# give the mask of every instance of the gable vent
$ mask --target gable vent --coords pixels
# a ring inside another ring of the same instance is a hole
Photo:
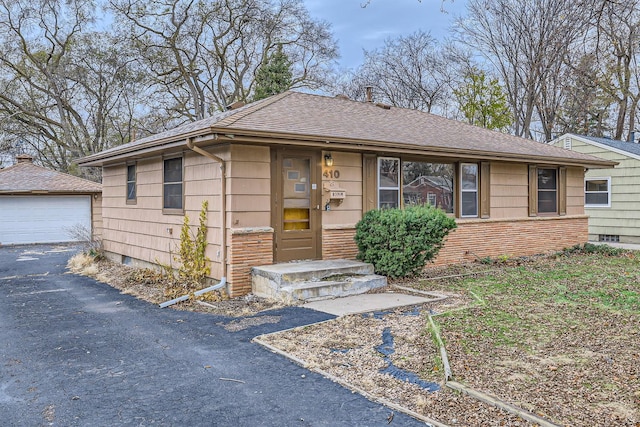
[[[572,142],[570,138],[565,138],[564,141],[564,148],[568,150],[571,150],[572,148]]]

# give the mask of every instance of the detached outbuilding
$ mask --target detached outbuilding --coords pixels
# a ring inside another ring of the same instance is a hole
[[[528,255],[557,250],[587,241],[587,217],[584,213],[584,168],[613,167],[614,162],[458,122],[423,112],[375,104],[290,91],[81,159],[80,166],[103,166],[103,245],[111,257],[124,262],[172,263],[185,213],[195,222],[203,200],[208,200],[208,255],[212,262],[211,278],[226,278],[231,296],[251,292],[251,267],[294,260],[318,259],[327,260],[356,258],[357,249],[353,239],[356,224],[369,209],[401,207],[415,203],[432,203],[456,218],[458,227],[449,237],[435,262],[454,263],[486,257]]]
[[[71,230],[80,227],[98,238],[101,233],[102,219],[101,185],[97,183],[35,165],[31,156],[25,155],[17,155],[16,164],[0,170],[0,245],[42,243],[51,243],[70,242],[78,240],[78,233]]]

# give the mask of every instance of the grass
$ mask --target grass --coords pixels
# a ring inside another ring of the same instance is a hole
[[[546,328],[540,323],[539,310],[527,310],[528,307],[535,307],[554,317],[553,310],[562,310],[565,323],[571,323],[574,314],[579,314],[580,307],[598,308],[598,310],[640,315],[640,260],[631,255],[610,257],[597,253],[575,255],[571,257],[561,257],[525,266],[507,267],[495,273],[448,283],[444,289],[471,294],[485,305],[479,317],[475,311],[445,315],[453,320],[447,322],[450,327],[455,322],[466,330],[493,337],[507,344],[514,344],[518,337],[533,330]]]
[[[619,420],[636,423],[640,417],[640,383],[637,366],[640,362],[640,254],[615,250],[587,248],[567,250],[552,257],[524,263],[509,263],[501,260],[501,267],[488,274],[441,282],[431,280],[414,285],[420,289],[449,290],[475,297],[472,308],[442,314],[436,318],[452,359],[453,374],[458,380],[482,387],[504,398],[535,406],[538,411],[564,424],[586,425],[582,417],[588,416],[600,422]],[[536,399],[531,384],[538,388],[566,389],[566,393],[544,394]],[[533,378],[535,381],[513,381],[513,378]],[[575,403],[575,411],[564,408]]]

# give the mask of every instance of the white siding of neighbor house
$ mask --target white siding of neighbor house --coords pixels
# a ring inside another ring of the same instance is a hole
[[[598,240],[599,235],[611,235],[620,237],[620,242],[627,243],[640,243],[640,160],[627,155],[586,143],[579,138],[571,138],[571,150],[578,152],[592,155],[620,163],[613,168],[601,169],[591,169],[587,171],[586,178],[611,178],[611,207],[585,207],[585,212],[589,217],[589,240]],[[555,142],[557,146],[564,147],[564,137]]]

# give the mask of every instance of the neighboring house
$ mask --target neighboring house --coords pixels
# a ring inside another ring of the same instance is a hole
[[[16,164],[0,170],[0,245],[17,244],[70,242],[78,240],[78,233],[71,230],[81,227],[91,233],[96,237],[100,236],[102,223],[101,211],[102,207],[101,192],[101,185],[97,183],[35,165],[31,156],[18,155]]]
[[[226,279],[231,296],[251,292],[250,267],[294,260],[355,258],[358,251],[353,239],[357,222],[371,208],[403,206],[405,186],[423,175],[425,184],[433,180],[433,187],[451,187],[451,212],[459,227],[449,235],[436,263],[449,263],[503,255],[528,255],[560,249],[587,241],[587,218],[584,214],[584,168],[613,167],[613,162],[488,130],[418,111],[290,91],[78,160],[81,166],[103,166],[103,245],[110,257],[123,262],[172,263],[185,213],[195,222],[203,199],[208,201],[208,256],[212,261],[211,278]]]
[[[453,177],[447,177],[423,175],[406,184],[403,181],[403,195],[404,205],[428,204],[441,209],[448,213],[453,213]]]
[[[571,134],[566,134],[554,140],[551,144],[579,153],[585,153],[619,164],[614,168],[588,170],[585,175],[585,212],[589,217],[589,240],[596,241],[630,243],[640,243],[640,145],[635,141],[624,141]]]

